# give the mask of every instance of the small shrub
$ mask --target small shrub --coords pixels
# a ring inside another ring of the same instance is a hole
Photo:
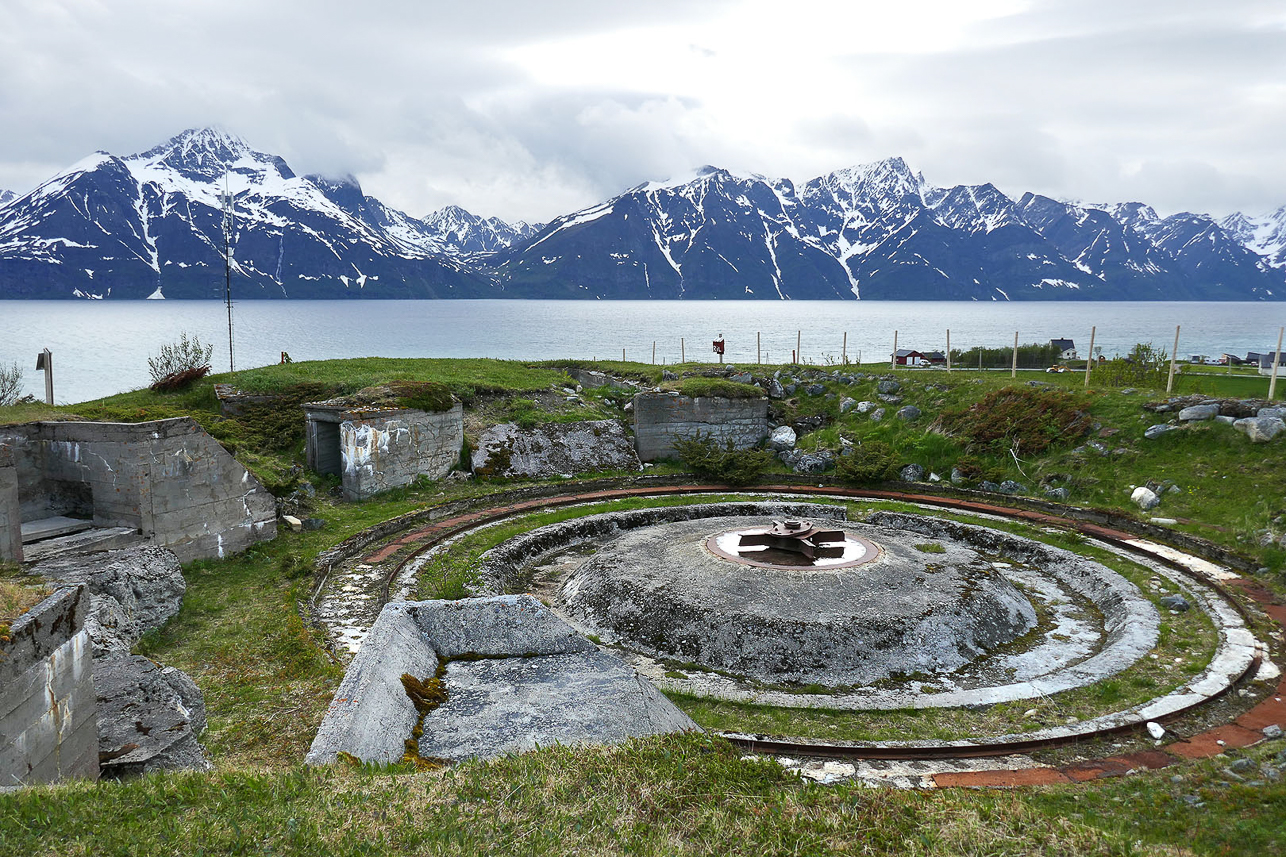
[[[1054,446],[1063,445],[1081,437],[1089,431],[1092,421],[1079,397],[1065,391],[1024,387],[1007,387],[992,392],[970,407],[944,411],[937,422],[939,427],[964,439],[970,451],[1022,455],[1039,454]]]
[[[148,359],[150,376],[154,385],[166,380],[174,376],[204,367],[208,373],[214,346],[203,344],[195,334],[190,339],[184,330],[177,342],[162,346],[159,355]]]
[[[836,467],[837,475],[840,480],[849,484],[862,485],[876,483],[892,478],[897,466],[897,460],[891,447],[883,441],[871,440],[860,445],[850,454],[839,458]]]
[[[710,436],[698,432],[692,439],[675,439],[673,445],[681,461],[697,476],[730,485],[747,485],[758,481],[775,459],[773,451],[761,449],[736,450],[730,440],[722,447]]]
[[[157,392],[176,392],[187,388],[210,372],[210,366],[209,365],[183,370],[169,374],[150,385],[150,389]]]
[[[18,400],[21,389],[21,382],[23,375],[23,368],[16,362],[9,368],[0,365],[0,406],[12,405]]]

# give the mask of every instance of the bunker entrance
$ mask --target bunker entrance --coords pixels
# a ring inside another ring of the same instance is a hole
[[[313,450],[315,454],[312,466],[319,473],[340,476],[343,470],[340,440],[340,425],[334,422],[312,421],[310,425],[313,435]]]

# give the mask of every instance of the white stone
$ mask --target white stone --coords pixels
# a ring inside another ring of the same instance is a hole
[[[1161,740],[1166,733],[1165,728],[1155,721],[1147,721],[1146,726],[1149,735],[1155,740]]]
[[[790,426],[780,426],[773,430],[769,439],[769,445],[772,449],[780,451],[794,449],[797,439],[796,431]]]
[[[1147,511],[1152,509],[1160,504],[1160,498],[1152,491],[1143,485],[1135,488],[1131,495],[1131,500],[1139,506],[1142,510]]]
[[[299,518],[289,515],[284,515],[283,520],[290,528],[294,532],[302,532],[303,528],[303,523]]]

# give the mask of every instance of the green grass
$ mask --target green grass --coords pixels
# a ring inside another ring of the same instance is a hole
[[[431,381],[446,384],[456,395],[468,399],[479,393],[532,391],[570,382],[565,372],[553,368],[530,367],[520,362],[475,358],[462,359],[394,358],[370,357],[346,360],[305,361],[240,371],[233,376],[225,374],[212,377],[213,381],[230,383],[247,392],[274,393],[301,383],[316,383],[336,388],[340,393],[349,393],[392,380]]]
[[[27,855],[212,855],[216,854],[343,855],[397,854],[706,855],[1049,855],[1084,857],[1091,855],[1275,854],[1286,841],[1280,821],[1286,814],[1286,785],[1222,786],[1225,758],[1186,766],[1173,784],[1174,769],[1085,785],[998,792],[870,790],[857,785],[816,786],[785,772],[772,760],[748,759],[715,738],[671,735],[609,747],[553,748],[430,772],[346,768],[218,771],[209,775],[177,774],[95,785],[78,783],[0,796],[0,850]],[[1247,754],[1257,761],[1273,759],[1267,747]],[[1194,810],[1183,801],[1190,794],[1206,802]]]

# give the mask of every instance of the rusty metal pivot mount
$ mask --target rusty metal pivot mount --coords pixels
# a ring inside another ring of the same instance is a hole
[[[843,557],[844,551],[845,532],[838,530],[823,530],[804,520],[782,520],[773,522],[771,527],[762,532],[741,534],[738,544],[739,548],[762,546],[801,554],[811,560]]]

